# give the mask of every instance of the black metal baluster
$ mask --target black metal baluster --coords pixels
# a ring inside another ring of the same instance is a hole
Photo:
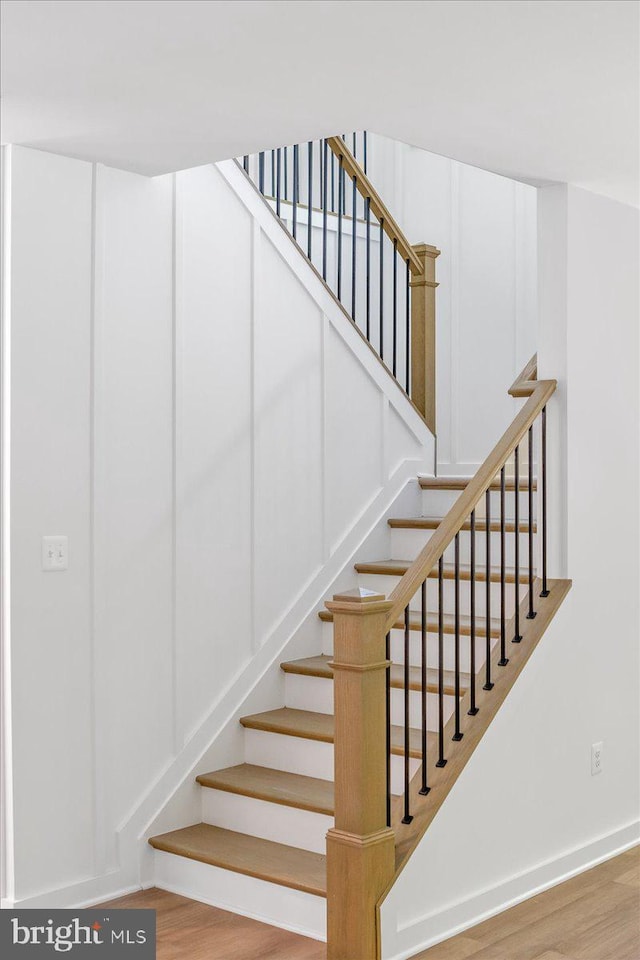
[[[410,689],[410,617],[409,606],[406,606],[404,616],[404,815],[401,823],[406,824],[411,822],[413,818],[410,814]]]
[[[491,614],[491,508],[490,504],[491,498],[491,490],[489,486],[485,493],[486,531],[485,543],[486,549],[485,555],[486,563],[485,598],[487,628],[486,630],[485,659],[485,682],[483,689],[487,691],[492,689],[494,685],[491,679],[491,634],[490,630]]]
[[[366,239],[366,335],[368,341],[370,339],[370,273],[370,197],[367,197],[365,203]]]
[[[475,613],[476,607],[476,572],[475,551],[476,547],[475,526],[475,508],[470,514],[470,675],[470,707],[468,714],[474,716],[479,712],[476,703],[476,617]],[[490,630],[488,622],[485,629]]]
[[[284,151],[284,164],[283,169],[284,179],[283,190],[284,200],[287,201],[288,199],[288,147],[285,146]]]
[[[318,141],[318,152],[319,174],[320,202],[322,208],[323,184],[323,176],[324,172],[323,159],[323,146],[324,142],[322,139]]]
[[[292,230],[294,239],[297,239],[297,206],[299,198],[299,157],[298,146],[297,144],[293,146],[293,207]]]
[[[392,356],[392,371],[394,376],[396,376],[397,358],[397,239],[394,238],[393,243],[392,285],[393,307],[392,313],[393,327]]]
[[[386,810],[387,826],[391,827],[391,681],[391,657],[390,642],[391,634],[387,632],[385,646],[385,657],[387,661],[387,667],[385,673],[385,698],[386,720]]]
[[[354,159],[357,159],[357,134],[355,131],[353,134],[353,153]]]
[[[421,587],[421,711],[422,783],[419,792],[423,796],[428,794],[430,790],[427,781],[427,657],[427,581],[424,580]]]
[[[534,550],[533,537],[533,456],[534,452],[533,437],[533,424],[528,429],[528,557],[529,579],[529,607],[527,615],[527,619],[533,619],[536,615],[534,608],[534,587],[533,554]]]
[[[244,155],[243,158],[243,166],[244,170],[248,175],[249,171],[249,155]]]
[[[356,259],[357,249],[356,242],[357,238],[356,221],[357,212],[356,208],[357,196],[357,179],[354,175],[353,180],[352,213],[352,276],[351,281],[352,285],[351,308],[351,314],[355,323],[356,320]]]
[[[438,725],[439,747],[439,758],[436,764],[437,767],[444,767],[448,761],[444,758],[444,621],[443,598],[443,557],[441,556],[438,563]]]
[[[547,455],[546,436],[547,432],[546,419],[546,405],[542,408],[541,421],[541,471],[542,493],[542,515],[541,519],[542,533],[542,589],[540,596],[544,598],[549,595],[547,576]]]
[[[323,139],[323,163],[321,168],[322,172],[322,222],[323,226],[322,253],[322,275],[325,282],[327,277],[327,227],[328,221],[327,196],[328,184],[328,166],[327,162],[328,156],[328,149],[327,140]]]
[[[514,520],[515,530],[514,553],[514,560],[515,566],[514,575],[515,609],[514,620],[515,630],[512,642],[517,643],[521,642],[522,638],[520,631],[520,581],[519,536],[519,445],[516,445],[514,453],[515,487],[515,504],[514,509],[515,513]]]
[[[514,615],[514,633],[512,643],[520,643],[522,636],[520,632],[520,444],[518,444],[513,452],[514,454],[514,464],[515,476],[514,480],[515,494],[514,510],[515,514],[513,520],[515,528],[514,553],[514,560],[515,568],[513,573],[514,579],[514,592],[516,600],[516,609]]]
[[[381,218],[379,222],[380,231],[379,244],[379,270],[380,274],[379,281],[379,293],[380,297],[379,310],[379,354],[382,361],[384,358],[384,331],[383,327],[384,307],[384,218]]]
[[[331,209],[332,213],[335,213],[335,155],[332,150],[331,155]]]
[[[265,187],[265,155],[264,151],[259,153],[259,170],[258,183],[260,192],[264,195]]]
[[[497,664],[501,666],[506,666],[509,662],[506,656],[506,569],[505,565],[506,547],[505,502],[505,492],[506,488],[505,477],[505,467],[503,466],[500,472],[500,643],[501,657]]]
[[[276,212],[279,217],[281,213],[281,200],[280,196],[281,188],[281,165],[282,161],[281,152],[281,148],[278,148],[276,162],[277,166],[276,173]]]
[[[406,265],[405,317],[406,338],[405,377],[405,388],[408,395],[410,392],[410,343],[411,339],[410,322],[410,262],[407,258]]]
[[[342,226],[343,204],[344,199],[342,187],[344,179],[343,158],[341,154],[339,158],[339,167],[338,190],[339,194],[338,201],[338,228],[337,251],[337,298],[341,300],[342,265]]]
[[[276,152],[273,148],[271,151],[271,175],[272,187],[271,196],[275,198],[276,190],[275,178],[276,160]]]
[[[308,144],[308,215],[307,238],[307,256],[310,261],[312,258],[312,195],[313,173],[313,145],[311,141]]]
[[[460,554],[459,533],[456,533],[454,543],[454,639],[455,645],[454,649],[455,687],[455,732],[452,739],[459,742],[463,737],[460,727]]]
[[[367,174],[367,161],[368,157],[367,142],[367,131],[363,131],[363,163],[364,173]]]

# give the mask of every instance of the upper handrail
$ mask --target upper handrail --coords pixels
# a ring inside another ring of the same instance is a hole
[[[397,250],[405,261],[409,261],[409,265],[412,275],[419,276],[423,274],[423,265],[410,243],[383,201],[361,166],[340,136],[328,137],[326,143],[338,159],[342,161],[342,168],[350,179],[356,181],[356,187],[358,191],[365,200],[369,200],[371,211],[381,224],[384,231],[392,241],[397,242]]]
[[[454,538],[506,462],[555,391],[557,380],[536,380],[537,364],[535,354],[508,391],[514,397],[529,397],[525,404],[441,522],[419,555],[412,563],[388,598],[393,604],[388,613],[385,631],[390,631]]]

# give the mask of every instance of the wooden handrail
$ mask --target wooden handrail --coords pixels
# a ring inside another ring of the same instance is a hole
[[[534,354],[510,387],[508,392],[511,396],[515,397],[528,396],[527,389],[531,381],[537,380],[537,354]]]
[[[497,475],[555,391],[557,380],[533,380],[536,366],[534,357],[527,365],[509,391],[511,395],[518,397],[528,397],[528,400],[444,518],[424,548],[405,573],[389,597],[392,605],[388,613],[385,631],[390,631],[467,519]]]
[[[419,276],[423,274],[423,264],[362,168],[345,143],[340,137],[328,137],[326,143],[338,159],[342,158],[342,163],[345,174],[353,181],[355,176],[357,190],[365,200],[369,198],[371,211],[382,225],[385,232],[392,241],[397,241],[398,252],[405,261],[409,260],[409,265],[412,275]]]

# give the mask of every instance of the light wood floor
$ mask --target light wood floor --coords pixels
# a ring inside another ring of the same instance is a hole
[[[512,908],[457,936],[417,955],[413,960],[640,960],[640,846],[629,851]]]
[[[527,901],[416,956],[413,960],[640,960],[640,846]],[[326,960],[324,944],[156,889],[150,889],[110,902],[111,906],[152,908],[157,910],[158,960],[320,960]]]
[[[154,888],[108,902],[108,906],[130,908],[148,908],[157,910],[157,960],[247,960],[326,960],[326,944],[296,934]]]

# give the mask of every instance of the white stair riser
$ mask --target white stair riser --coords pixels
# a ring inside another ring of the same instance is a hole
[[[435,531],[403,528],[391,528],[391,556],[413,561],[425,546]],[[469,531],[460,531],[460,562],[465,565],[470,563],[471,536]],[[505,534],[505,563],[507,567],[515,566],[515,537],[513,532]],[[490,537],[492,565],[498,566],[500,562],[500,531],[492,531]],[[520,533],[519,541],[521,569],[528,569],[528,554],[529,542],[528,533]],[[476,531],[476,561],[484,564],[486,547],[486,531]],[[454,563],[455,548],[453,542],[444,553],[445,563]],[[533,561],[535,569],[537,559],[537,542],[534,534],[533,543]]]
[[[333,744],[299,738],[263,731],[246,729],[245,734],[245,762],[304,775],[334,780]],[[403,776],[403,757],[392,754],[391,765],[392,793],[402,792]],[[410,763],[411,777],[419,767],[419,760],[411,758]]]
[[[311,777],[329,780],[334,780],[333,744],[254,729],[245,729],[245,762]]]
[[[326,853],[326,833],[334,824],[333,817],[292,807],[213,789],[201,787],[203,822],[234,831],[323,854]]]
[[[404,725],[404,690],[397,688],[392,688],[391,695],[391,715],[392,723],[402,726]],[[409,706],[410,726],[421,730],[422,718],[422,704],[420,691],[411,690],[409,697]],[[438,731],[438,698],[437,694],[427,693],[427,729],[431,731]],[[449,695],[444,695],[443,699],[444,717],[444,724],[448,721],[454,710],[455,698]]]
[[[285,677],[285,706],[296,709],[305,710],[328,714],[333,714],[334,710],[333,699],[333,680],[287,673]]]
[[[288,674],[286,678],[286,706],[333,714],[333,680]],[[392,723],[402,725],[404,721],[404,695],[402,689],[392,688],[391,695],[391,707]],[[410,705],[410,726],[421,727],[421,691],[410,690],[409,697]],[[435,693],[427,693],[427,728],[431,730],[437,729],[438,719],[438,699]],[[445,694],[444,701],[445,723],[453,711],[454,698]]]
[[[404,663],[404,637],[402,631],[393,631],[391,637],[391,659],[398,664]],[[455,641],[453,635],[445,634],[443,646],[444,656],[444,670],[455,670]],[[410,665],[416,667],[421,665],[421,640],[420,633],[416,631],[411,631],[410,640]],[[438,668],[438,638],[436,634],[428,633],[427,638],[427,666],[434,669]],[[461,635],[460,642],[460,666],[461,672],[470,672],[470,637]],[[476,670],[484,663],[485,658],[486,642],[485,637],[475,639]],[[492,647],[499,642],[498,638],[491,638]]]
[[[394,663],[404,663],[404,634],[402,630],[392,630],[391,635],[391,658]],[[438,638],[436,633],[430,632],[427,636],[427,666],[437,669],[438,663]],[[418,667],[421,663],[421,639],[420,632],[412,630],[410,634],[410,664]],[[454,637],[450,634],[444,634],[444,669],[453,670],[455,666],[455,654]],[[460,647],[461,669],[464,673],[470,670],[470,640],[469,636],[462,635],[460,639]],[[333,639],[332,624],[325,623],[322,630],[323,638],[323,651],[331,656]],[[476,638],[476,664],[478,668],[484,661],[486,641],[484,636]],[[492,637],[492,647],[499,639]]]
[[[320,940],[326,940],[326,899],[321,897],[237,873],[184,857],[156,850],[154,854],[154,883],[159,888],[245,916],[249,917]]]
[[[463,491],[437,490],[422,490],[422,516],[429,517],[444,517]],[[515,490],[505,492],[505,516],[510,519],[514,519],[515,511]],[[526,519],[528,515],[528,494],[525,486],[519,493],[519,513],[520,519]],[[499,516],[500,506],[500,491],[491,491],[490,511],[493,517]],[[483,496],[476,508],[476,517],[485,517],[485,500]],[[533,506],[533,515],[536,516],[537,504],[537,493],[534,489]]]
[[[358,579],[360,586],[380,592],[388,597],[399,582],[399,577],[374,574],[360,574]],[[446,579],[443,582],[443,601],[444,613],[454,614],[454,581]],[[467,617],[470,613],[470,580],[460,580],[460,614]],[[431,612],[437,611],[438,597],[438,578],[429,578],[427,585],[427,609]],[[486,610],[486,585],[484,581],[476,581],[476,614],[484,617]],[[505,615],[507,619],[512,618],[515,608],[515,584],[507,582],[505,592]],[[500,612],[500,582],[491,582],[491,617],[498,617]],[[411,610],[417,611],[421,610],[421,593],[419,589],[410,603]],[[528,584],[520,584],[520,599],[524,598],[528,590]]]

